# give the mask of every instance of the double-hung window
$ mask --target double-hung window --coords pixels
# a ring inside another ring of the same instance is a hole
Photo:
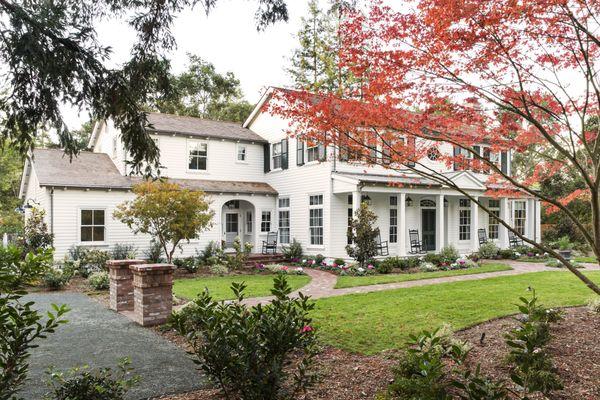
[[[290,244],[290,198],[279,198],[278,203],[279,212],[278,210],[279,235],[279,239],[280,243],[285,244]]]
[[[282,167],[282,153],[281,142],[272,144],[272,159],[273,169],[281,169]]]
[[[500,206],[500,200],[496,199],[489,199],[488,208],[490,212],[488,216],[488,223],[489,239],[499,239],[499,228]]]
[[[459,240],[470,240],[471,236],[471,205],[469,199],[459,199]]]
[[[514,201],[514,227],[517,232],[522,235],[525,235],[526,213],[526,201]]]
[[[319,161],[319,145],[316,143],[312,144],[307,145],[307,162]]]
[[[188,141],[188,169],[198,171],[207,171],[207,153],[208,145],[206,142],[196,141]]]
[[[270,232],[271,230],[271,211],[262,211],[261,216],[261,232]]]
[[[81,209],[80,214],[80,242],[105,242],[105,209]]]
[[[242,163],[247,161],[247,146],[244,144],[237,144],[237,150],[236,161]]]
[[[352,244],[352,232],[353,210],[353,197],[351,193],[347,198],[348,207],[347,210],[347,244]]]
[[[398,199],[397,196],[390,196],[390,202],[389,225],[389,243],[397,243],[398,237],[398,211],[397,207],[398,203]]]
[[[251,211],[246,211],[246,232],[247,234],[251,234],[253,231],[253,212]]]
[[[310,244],[313,245],[323,245],[324,220],[323,215],[323,195],[310,195],[309,198],[309,222]]]

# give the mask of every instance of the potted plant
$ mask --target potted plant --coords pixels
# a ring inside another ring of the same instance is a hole
[[[558,247],[558,253],[567,260],[570,260],[572,256],[572,247],[573,247],[568,236],[562,236],[556,243]]]

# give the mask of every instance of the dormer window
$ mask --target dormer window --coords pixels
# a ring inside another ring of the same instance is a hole
[[[194,171],[207,171],[207,149],[208,145],[206,142],[196,141],[188,141],[188,169]]]

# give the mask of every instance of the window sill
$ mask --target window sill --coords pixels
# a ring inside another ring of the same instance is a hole
[[[187,169],[186,172],[188,173],[195,174],[199,174],[206,175],[210,173],[206,170],[193,170]]]
[[[324,250],[325,248],[325,246],[323,245],[309,245],[311,246],[307,246],[307,250]]]
[[[84,246],[93,247],[107,247],[110,245],[105,241],[101,242],[80,242],[79,241],[78,246],[86,247]]]
[[[284,170],[281,168],[275,168],[277,169],[273,169],[269,171],[269,173],[280,172]]]

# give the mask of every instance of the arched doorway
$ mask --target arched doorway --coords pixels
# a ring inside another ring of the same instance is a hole
[[[222,208],[222,214],[221,218],[222,224],[222,240],[224,249],[232,249],[236,237],[240,238],[242,243],[249,242],[255,244],[255,234],[256,230],[255,223],[255,208],[253,204],[245,200],[230,200],[225,202]]]

